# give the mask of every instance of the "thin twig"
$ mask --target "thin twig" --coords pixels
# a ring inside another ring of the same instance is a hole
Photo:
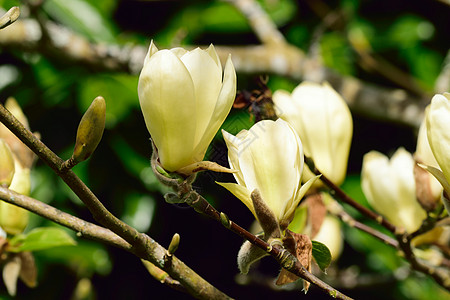
[[[85,204],[97,221],[118,235],[132,245],[134,255],[151,262],[167,272],[173,278],[181,283],[187,290],[192,295],[197,298],[204,299],[209,299],[213,298],[222,299],[230,299],[230,298],[201,277],[181,261],[173,256],[170,264],[166,265],[164,261],[164,257],[167,251],[155,241],[145,234],[139,232],[135,229],[117,218],[109,212],[92,192],[76,175],[72,170],[62,170],[64,161],[54,153],[19,122],[10,112],[0,105],[0,121],[10,130],[41,159],[54,170]]]
[[[69,214],[59,210],[54,207],[33,198],[19,194],[7,188],[0,186],[0,199],[6,202],[23,208],[38,215],[70,229],[76,232],[80,235],[87,238],[120,248],[127,251],[132,251],[132,246],[122,238],[108,229],[94,224]]]
[[[400,244],[400,248],[403,252],[406,260],[410,263],[411,267],[415,270],[421,272],[430,276],[439,284],[447,290],[450,291],[450,276],[449,272],[444,272],[442,269],[433,267],[419,261],[413,252],[411,246],[411,238],[407,234],[406,234],[396,236]]]
[[[378,239],[386,244],[396,248],[400,247],[398,241],[391,237],[375,229],[356,220],[348,214],[340,204],[335,201],[326,207],[330,212],[338,217],[345,223],[351,227],[356,228],[369,234]]]
[[[171,179],[160,173],[157,153],[154,147],[151,163],[153,171],[159,180],[167,185],[172,187],[181,201],[191,206],[194,210],[207,216],[221,223],[223,226],[232,231],[256,246],[262,249],[277,260],[281,266],[301,278],[317,286],[323,291],[334,298],[343,299],[352,299],[327,284],[306,270],[295,256],[286,250],[277,246],[272,246],[268,243],[260,238],[254,235],[229,219],[225,214],[218,211],[202,196],[192,189],[191,178],[187,178],[184,182],[177,179]],[[175,196],[172,192],[171,197]]]
[[[253,31],[257,36],[263,44],[267,44],[280,45],[282,46],[287,43],[282,33],[278,31],[277,27],[266,12],[261,6],[260,3],[254,0],[224,0],[232,4],[243,13],[242,14],[246,17]]]
[[[335,195],[339,199],[345,203],[348,204],[365,216],[375,221],[380,224],[394,234],[402,233],[398,228],[383,217],[379,214],[369,209],[357,202],[346,194],[341,188],[336,185],[315,167],[314,162],[309,157],[305,157],[305,161],[312,172],[316,175],[321,175],[320,179],[330,190],[330,194]]]
[[[339,199],[353,207],[366,217],[376,221],[395,235],[398,242],[398,248],[403,252],[405,259],[409,262],[413,269],[428,275],[432,277],[436,282],[449,291],[450,291],[450,274],[447,273],[438,268],[435,268],[419,261],[414,255],[411,244],[412,236],[403,230],[399,229],[380,215],[366,208],[354,200],[332,182],[323,174],[320,178],[330,189],[330,194],[334,195]],[[314,165],[313,161],[309,158],[304,159],[311,171],[317,175],[321,174],[319,170]]]
[[[423,110],[430,99],[426,98],[414,97],[399,89],[390,89],[362,82],[356,78],[338,74],[307,57],[301,49],[286,43],[283,47],[271,44],[244,46],[216,46],[217,53],[224,64],[229,54],[232,55],[233,63],[238,73],[249,73],[274,74],[300,80],[328,81],[343,97],[353,111],[369,117],[404,124],[411,127],[418,128],[423,117]],[[135,74],[140,72],[147,51],[146,47],[139,45],[108,45],[92,43],[82,36],[76,34],[67,28],[49,21],[44,22],[50,36],[52,43],[44,43],[42,33],[38,22],[34,19],[28,18],[16,21],[15,25],[2,30],[0,37],[0,45],[3,50],[19,50],[33,53],[37,52],[53,59],[63,60],[66,65],[70,63],[85,66],[93,71],[124,72]]]

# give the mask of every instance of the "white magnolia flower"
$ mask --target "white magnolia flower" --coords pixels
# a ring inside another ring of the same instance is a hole
[[[291,94],[280,89],[273,94],[273,99],[278,116],[290,123],[295,129],[299,136],[303,144],[305,154],[313,159],[316,166],[321,172],[337,185],[341,184],[345,178],[349,153],[353,130],[353,126],[351,114],[347,105],[340,95],[327,83],[321,84],[310,82],[303,82],[295,88]],[[309,169],[305,168],[304,182],[313,176]]]
[[[369,203],[374,209],[387,218],[392,223],[396,226],[405,228],[408,232],[412,232],[418,229],[427,215],[416,199],[416,188],[413,170],[414,166],[414,161],[411,154],[401,147],[395,153],[390,160],[383,154],[376,151],[372,151],[364,155],[362,168],[361,183],[363,191]]]
[[[279,223],[290,220],[299,202],[315,179],[301,186],[301,179],[304,162],[302,144],[294,129],[285,121],[278,119],[277,121],[265,120],[258,122],[248,130],[243,130],[235,136],[222,130],[228,149],[228,156],[231,169],[239,171],[233,174],[238,183],[218,183],[230,191],[246,205],[258,220],[251,197],[252,190],[258,189],[262,198]]]
[[[194,163],[202,161],[208,146],[228,114],[234,101],[236,90],[236,74],[230,56],[226,62],[223,79],[222,78],[222,67],[215,49],[212,45],[206,50],[197,49],[190,51],[180,48],[159,51],[152,41],[139,78],[138,91],[141,107],[147,127],[157,148],[161,164],[167,171],[174,171]]]
[[[445,93],[443,94],[438,94],[433,97],[427,115],[427,135],[430,146],[436,160],[446,180],[448,186],[450,183],[450,93]]]

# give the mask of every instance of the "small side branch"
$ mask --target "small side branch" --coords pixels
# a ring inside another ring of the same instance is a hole
[[[271,245],[265,241],[249,232],[237,224],[231,221],[225,214],[220,212],[210,205],[206,199],[192,189],[188,178],[185,182],[180,182],[174,178],[170,184],[173,187],[181,201],[191,206],[196,211],[206,215],[221,223],[223,226],[237,234],[256,246],[262,249],[277,260],[281,266],[301,278],[316,285],[323,291],[334,298],[347,300],[352,299],[327,284],[306,270],[294,255],[284,249]],[[159,173],[157,169],[157,157],[154,151],[152,159],[152,167],[158,178],[166,176]],[[165,181],[171,180],[165,177]],[[172,197],[176,195],[172,193]]]
[[[52,206],[30,197],[19,194],[7,188],[0,186],[0,199],[6,202],[23,208],[38,215],[70,229],[87,238],[120,248],[127,251],[132,251],[132,246],[126,241],[110,230],[81,219],[57,209]]]
[[[287,43],[283,35],[277,28],[275,24],[257,1],[251,0],[226,0],[224,1],[229,2],[235,6],[247,19],[254,32],[263,44],[276,44],[283,45]]]
[[[10,130],[41,159],[55,171],[83,202],[97,221],[122,238],[132,246],[134,254],[140,258],[147,260],[151,262],[168,273],[173,278],[181,283],[192,296],[201,299],[230,299],[230,297],[223,293],[201,277],[181,261],[173,255],[170,266],[164,263],[164,258],[167,251],[155,241],[145,234],[139,232],[110,213],[95,195],[73,171],[69,170],[63,170],[63,160],[53,152],[20,123],[3,105],[0,105],[0,121]]]
[[[336,185],[315,167],[314,162],[309,157],[305,157],[305,162],[313,173],[316,175],[321,175],[320,179],[330,190],[330,194],[335,196],[343,202],[350,205],[362,214],[367,217],[375,221],[380,224],[394,234],[398,234],[399,229],[394,225],[388,221],[381,215],[365,207],[350,197],[340,188]]]
[[[366,217],[376,221],[395,235],[398,243],[391,242],[387,243],[393,246],[397,244],[396,248],[402,251],[406,260],[408,261],[413,269],[428,275],[433,278],[436,282],[449,291],[450,291],[450,275],[448,271],[446,272],[442,269],[433,267],[419,261],[414,254],[411,242],[413,235],[406,232],[402,229],[398,228],[384,218],[380,215],[363,206],[350,197],[323,174],[320,179],[330,188],[330,193],[353,207]],[[305,161],[313,172],[317,175],[321,174],[320,171],[316,169],[311,159],[306,158]],[[375,237],[387,241],[383,236],[383,238],[377,233]],[[370,233],[369,231],[365,230],[366,232]]]

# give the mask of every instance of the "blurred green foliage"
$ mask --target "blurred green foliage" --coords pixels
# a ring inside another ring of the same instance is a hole
[[[89,160],[75,167],[74,171],[86,182],[112,212],[140,230],[146,232],[164,245],[176,230],[182,233],[179,254],[190,266],[227,292],[234,285],[235,257],[241,241],[184,207],[165,204],[161,196],[167,191],[156,179],[149,166],[151,144],[140,112],[137,94],[137,76],[121,73],[101,73],[37,53],[0,49],[0,101],[10,96],[17,97],[30,121],[31,128],[40,132],[45,143],[66,160],[72,154],[78,121],[95,96],[102,95],[107,103],[106,130],[101,144]],[[343,24],[337,28],[326,28],[323,17],[312,8],[312,1],[276,0],[260,0],[262,5],[290,43],[308,51],[318,45],[324,64],[342,74],[389,86],[394,84],[376,74],[366,72],[358,63],[357,55],[349,42],[349,34],[359,33],[370,44],[370,50],[403,70],[419,81],[424,91],[431,92],[450,44],[447,34],[449,7],[433,1],[416,4],[394,1],[335,0],[326,2],[330,9],[343,15]],[[257,39],[244,16],[230,4],[220,1],[44,0],[42,8],[43,15],[94,42],[123,45],[130,43],[148,44],[151,37],[161,49],[175,45],[208,44],[244,45],[257,44]],[[70,299],[75,289],[75,283],[81,278],[92,279],[98,299],[119,298],[147,299],[152,293],[157,296],[160,290],[168,298],[172,292],[152,279],[132,256],[94,242],[75,237],[78,246],[60,247],[36,253],[40,285],[33,291],[19,285],[19,298]],[[390,278],[384,286],[347,292],[365,299],[450,299],[430,278],[415,274],[405,277],[398,274],[409,268],[392,248],[353,228],[345,227],[344,231],[346,243],[343,256],[338,262],[340,268],[356,268],[363,274],[384,274]],[[81,202],[42,162],[38,162],[32,172],[33,180],[32,196],[69,213],[94,221]],[[243,224],[250,224],[251,217],[238,201],[213,184],[224,175],[199,174],[197,188],[234,219]],[[350,174],[343,186],[344,191],[368,207],[360,188],[359,169],[361,158],[372,146],[359,143],[361,136],[355,135],[350,160]],[[248,110],[233,110],[221,128],[233,134],[251,127],[253,122]],[[227,163],[220,130],[207,157]],[[288,78],[270,76],[269,88],[291,90],[299,83]],[[251,91],[256,88],[253,75],[238,74],[238,89]],[[49,221],[33,215],[28,229],[50,225]],[[243,288],[231,293],[240,298],[258,295]],[[22,1],[0,0],[0,6],[6,9],[14,5],[23,5]],[[384,149],[391,151],[399,146],[399,141],[386,139]],[[137,291],[136,284],[153,287],[143,292]],[[313,290],[307,295],[319,300],[322,295]],[[207,245],[206,253],[198,254],[199,245]],[[366,121],[355,117],[355,128]],[[273,292],[262,288],[258,292],[265,296]],[[361,218],[354,210],[348,209],[355,218]],[[7,297],[2,287],[0,298]],[[298,292],[283,297],[298,297]],[[210,268],[213,261],[217,268]]]

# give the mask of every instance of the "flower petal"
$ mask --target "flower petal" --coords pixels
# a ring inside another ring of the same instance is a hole
[[[267,120],[260,121],[250,129],[246,138],[246,147],[241,150],[239,159],[240,167],[244,181],[248,190],[259,189],[262,197],[267,204],[273,211],[276,217],[280,220],[284,213],[287,203],[294,197],[300,183],[301,175],[299,168],[299,154],[301,147],[298,143],[297,136],[286,122],[280,119],[275,122]]]
[[[222,71],[216,63],[207,52],[206,52],[198,48],[187,53],[180,58],[188,70],[194,83],[197,112],[197,126],[194,144],[198,145],[202,139],[213,114],[218,96],[222,85]],[[204,148],[204,152],[209,144],[208,145],[202,144],[199,148]]]
[[[194,85],[188,71],[182,62],[170,50],[161,50],[151,56],[144,66],[139,77],[138,92],[141,107],[147,127],[158,150],[162,166],[169,171],[174,171],[182,167],[195,162],[193,155],[194,141],[196,129],[196,120],[197,114],[195,104],[195,98]],[[174,72],[178,76],[173,76]]]
[[[301,186],[298,192],[291,205],[288,205],[288,207],[284,215],[283,219],[288,220],[289,220],[297,207],[299,203],[306,193],[311,187],[315,182],[315,181],[319,179],[321,175],[317,175],[309,180]]]
[[[235,196],[243,202],[256,218],[256,214],[254,209],[253,204],[251,197],[251,191],[250,191],[246,188],[240,185],[233,183],[229,183],[215,182],[225,188],[229,191]]]
[[[427,134],[431,149],[448,183],[450,183],[450,155],[449,157],[450,150],[450,93],[444,93],[443,95],[437,94],[432,99],[427,117]]]
[[[212,114],[201,139],[199,142],[199,147],[202,147],[206,149],[225,120],[229,113],[233,104],[236,94],[236,73],[233,65],[230,56],[229,56],[225,66],[224,74],[224,78],[222,86],[218,96],[215,102],[215,106]]]
[[[242,135],[235,136],[229,133],[222,129],[222,133],[228,149],[228,156],[229,164],[231,169],[238,170],[238,172],[234,173],[233,174],[238,184],[245,187],[246,186],[240,170],[239,157],[239,146],[242,142],[244,140],[240,137],[244,136]],[[245,132],[247,132],[246,129]]]

